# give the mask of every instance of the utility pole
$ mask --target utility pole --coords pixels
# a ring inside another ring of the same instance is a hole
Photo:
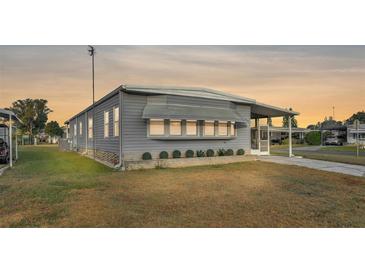
[[[333,108],[333,115],[332,116],[334,121],[335,119],[335,106],[331,107]]]
[[[88,47],[89,47],[88,51],[90,56],[92,57],[92,103],[92,132],[93,150],[93,157],[95,160],[95,118],[94,110],[95,100],[95,95],[94,76],[94,59],[95,51],[94,47],[89,45]]]

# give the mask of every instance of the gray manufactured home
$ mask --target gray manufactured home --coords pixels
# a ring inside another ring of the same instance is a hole
[[[166,151],[171,155],[173,150],[180,150],[183,156],[186,150],[205,150],[232,149],[235,153],[239,149],[244,149],[246,154],[270,154],[270,146],[268,138],[270,129],[269,125],[260,125],[260,119],[285,116],[291,117],[299,113],[293,111],[259,103],[254,100],[214,90],[203,88],[162,87],[127,85],[122,85],[95,103],[94,107],[90,106],[65,122],[67,129],[67,144],[73,150],[89,155],[93,155],[98,159],[116,166],[123,166],[125,161],[132,161],[141,160],[143,153],[147,152],[151,153],[153,159],[158,159],[160,151]]]

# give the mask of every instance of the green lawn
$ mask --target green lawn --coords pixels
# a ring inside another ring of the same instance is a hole
[[[326,154],[324,150],[323,153],[314,152],[308,151],[294,151],[293,153],[297,156],[301,156],[305,158],[312,159],[329,161],[334,162],[345,163],[350,164],[361,165],[365,165],[365,157],[363,156],[356,157],[356,156],[349,155],[327,154]],[[284,156],[288,156],[288,153],[286,152],[271,150],[271,154],[273,155]]]
[[[353,145],[348,145],[346,146],[329,146],[321,147],[321,150],[324,151],[347,151],[354,152],[354,155],[356,155],[357,147]],[[360,147],[359,150],[359,151],[364,152],[365,150],[365,149],[364,149]]]
[[[55,147],[23,147],[20,152],[20,159],[12,170],[8,170],[0,179],[0,227],[7,227],[365,227],[365,179],[293,166],[286,166],[262,162],[246,162],[226,165],[184,168],[180,169],[159,169],[139,171],[119,172],[103,166],[75,153],[59,152]]]

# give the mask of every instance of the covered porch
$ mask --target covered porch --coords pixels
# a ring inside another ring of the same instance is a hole
[[[288,132],[289,146],[289,157],[294,156],[292,150],[292,136],[293,132],[292,123],[292,119],[295,115],[299,115],[299,113],[294,111],[275,107],[260,103],[257,103],[251,107],[251,121],[253,121],[251,128],[251,154],[256,155],[270,155],[271,137],[270,139],[271,133],[279,130]],[[288,121],[288,128],[278,128],[270,126],[270,119],[277,117],[287,117]]]
[[[0,139],[5,143],[4,146],[8,149],[9,157],[9,166],[11,167],[13,166],[13,162],[17,160],[18,158],[18,148],[16,130],[16,122],[21,122],[18,118],[12,111],[4,109],[0,109]]]

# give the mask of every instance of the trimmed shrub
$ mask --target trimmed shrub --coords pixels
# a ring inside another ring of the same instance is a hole
[[[228,149],[225,151],[225,155],[227,156],[231,156],[235,154],[234,153],[232,149]]]
[[[161,153],[160,151],[159,158],[162,159],[168,159],[168,152],[164,151],[162,151]]]
[[[205,152],[202,150],[197,150],[196,152],[196,156],[199,157],[205,157]]]
[[[210,149],[209,148],[206,152],[206,156],[209,157],[213,157],[215,154],[214,150]]]
[[[151,160],[152,158],[152,157],[151,153],[147,152],[144,152],[146,153],[143,153],[142,158],[144,160]]]
[[[217,155],[220,156],[225,156],[225,150],[223,149],[218,149],[217,151]]]
[[[321,133],[318,131],[314,131],[307,133],[305,136],[305,142],[310,145],[320,145],[321,143]]]
[[[238,149],[236,153],[238,155],[244,155],[245,153],[244,149]]]
[[[178,150],[174,150],[172,154],[173,158],[181,158],[181,152]]]
[[[190,150],[187,150],[185,153],[185,157],[187,158],[191,158],[194,157],[194,151]]]

